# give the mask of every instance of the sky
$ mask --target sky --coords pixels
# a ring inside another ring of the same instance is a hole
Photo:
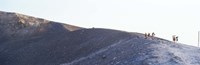
[[[155,32],[156,36],[159,37],[169,40],[172,40],[172,35],[177,35],[179,38],[179,43],[196,46],[198,45],[198,31],[200,31],[200,0],[0,0],[0,10],[2,11],[11,12],[15,12],[23,14],[41,18],[58,22],[70,24],[87,28],[93,28],[91,27],[100,28],[105,28],[121,30],[131,32],[136,32],[143,33],[147,32],[152,33],[150,32]]]

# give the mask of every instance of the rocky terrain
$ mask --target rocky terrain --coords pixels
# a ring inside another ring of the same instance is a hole
[[[155,37],[150,37],[147,39],[145,39],[143,34],[134,32],[128,32],[116,30],[107,29],[93,28],[84,28],[72,25],[60,23],[21,14],[8,12],[4,12],[0,11],[0,65],[200,65],[200,48],[195,47],[182,44],[178,43],[178,44],[167,40]]]

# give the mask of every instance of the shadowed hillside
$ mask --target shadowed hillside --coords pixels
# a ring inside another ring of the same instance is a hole
[[[174,44],[173,42],[155,37],[151,37],[147,39],[144,39],[144,35],[139,33],[122,31],[107,29],[94,28],[88,29],[75,26],[67,24],[58,23],[42,19],[15,13],[0,12],[0,65],[200,65],[200,48],[195,47],[181,44]]]

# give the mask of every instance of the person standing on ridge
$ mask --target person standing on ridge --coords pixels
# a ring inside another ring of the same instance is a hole
[[[145,39],[147,39],[147,33],[145,33]]]
[[[172,37],[174,44],[176,41],[176,36],[174,34]]]
[[[152,37],[156,36],[155,35],[154,31],[152,34]]]
[[[152,38],[152,40],[154,40],[155,33],[153,31],[151,36]]]
[[[176,36],[176,41],[178,41],[178,36]]]
[[[147,36],[150,37],[150,33],[148,33]]]

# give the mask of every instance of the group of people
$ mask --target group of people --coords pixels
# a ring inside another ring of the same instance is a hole
[[[155,33],[153,32],[152,33],[145,33],[145,39],[147,39],[148,37],[154,37],[155,36]],[[178,36],[175,35],[172,36],[172,39],[174,42],[177,42],[178,41]],[[152,39],[154,39],[152,38]],[[151,39],[151,38],[150,38]]]
[[[178,40],[178,36],[174,35],[173,34],[172,38],[174,42],[177,42]]]
[[[153,32],[151,33],[145,33],[145,39],[147,39],[149,37],[154,37],[155,35],[155,33]]]

